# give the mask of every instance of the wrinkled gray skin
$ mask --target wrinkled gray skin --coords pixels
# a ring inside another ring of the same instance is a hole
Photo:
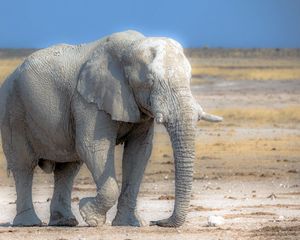
[[[55,186],[50,208],[51,214],[49,225],[74,226],[78,223],[71,210],[71,192],[74,179],[82,163],[86,164],[92,175],[97,187],[96,197],[81,199],[79,206],[82,217],[91,226],[103,225],[106,213],[118,200],[117,213],[112,225],[121,225],[140,226],[141,222],[136,212],[136,201],[142,177],[152,149],[154,119],[166,127],[172,142],[175,164],[175,204],[173,213],[170,218],[150,223],[165,227],[178,227],[184,223],[189,205],[192,184],[195,132],[196,120],[220,121],[221,118],[205,113],[193,98],[190,89],[191,67],[183,52],[182,48],[176,41],[166,38],[147,38],[135,31],[126,31],[109,36],[85,45],[58,45],[35,52],[24,61],[6,80],[1,89],[1,113],[0,118],[3,146],[9,169],[13,174],[15,180],[17,196],[17,214],[13,221],[13,225],[30,226],[41,225],[41,221],[36,214],[32,202],[32,181],[34,168],[38,165],[47,173],[54,172]],[[114,145],[124,143],[122,178],[122,185],[120,194],[116,180],[114,162]]]

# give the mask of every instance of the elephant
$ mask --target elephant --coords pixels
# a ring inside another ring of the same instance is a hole
[[[83,198],[79,202],[80,214],[89,226],[100,226],[105,223],[107,211],[117,202],[117,213],[111,225],[116,226],[141,226],[141,220],[136,209],[137,198],[144,171],[151,153],[154,127],[155,123],[164,125],[172,143],[175,167],[175,200],[173,213],[169,218],[150,222],[150,224],[165,227],[179,227],[184,223],[189,207],[193,176],[193,163],[195,156],[195,133],[197,121],[201,119],[218,123],[222,118],[205,112],[193,97],[190,88],[191,66],[184,54],[182,46],[173,39],[162,37],[147,37],[137,31],[130,30],[115,33],[88,44],[73,45],[61,44],[36,51],[26,58],[6,80],[1,87],[0,121],[3,149],[7,162],[7,167],[14,177],[17,195],[16,206],[16,215],[13,221],[14,226],[41,226],[41,221],[36,214],[32,201],[32,187],[33,171],[37,165],[46,172],[54,174],[54,189],[50,207],[50,226],[76,226],[78,222],[71,210],[71,193],[74,179],[82,164],[86,165],[92,176],[97,188],[96,196]],[[123,144],[122,173],[122,185],[119,191],[116,179],[114,160],[114,149],[117,144]]]

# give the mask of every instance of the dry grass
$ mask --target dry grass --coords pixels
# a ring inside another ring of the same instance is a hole
[[[244,159],[253,159],[253,155],[255,155],[255,159],[267,159],[274,158],[283,156],[292,159],[297,159],[299,155],[300,151],[300,141],[299,143],[300,137],[299,135],[284,135],[275,137],[269,136],[265,136],[253,137],[245,135],[241,136],[241,138],[238,137],[236,132],[232,132],[234,133],[223,135],[219,140],[215,138],[210,138],[211,142],[206,138],[207,142],[201,141],[196,141],[196,152],[198,153],[202,152],[202,154],[198,154],[198,156],[206,156],[214,158],[221,158],[229,160],[235,157],[241,157]],[[260,163],[261,165],[269,163]],[[202,136],[199,136],[199,140],[200,140]],[[233,161],[232,164],[236,164]]]
[[[257,57],[243,57],[245,58],[227,57],[216,56],[214,57],[192,57],[189,59],[192,65],[192,72],[195,77],[212,77],[227,80],[291,80],[295,79],[300,80],[300,57],[282,57],[284,56],[272,57],[263,56]]]
[[[9,74],[14,71],[14,70],[23,60],[19,58],[15,59],[0,59],[0,83],[2,83]]]
[[[226,80],[292,80],[297,79],[295,80],[300,80],[300,68],[294,67],[271,68],[249,67],[209,67],[193,66],[192,72],[193,76],[198,77],[209,77],[218,78]]]
[[[253,108],[234,108],[216,109],[211,112],[220,116],[224,118],[223,124],[227,125],[240,126],[246,125],[250,126],[257,126],[268,125],[273,126],[277,124],[287,124],[297,126],[299,126],[300,122],[300,105],[293,105],[288,107],[278,108],[259,108],[261,107]],[[201,121],[201,125],[213,126],[212,124]]]
[[[268,58],[264,57],[258,58],[231,58],[223,57],[208,58],[205,57],[201,58],[188,58],[191,63],[193,67],[222,67],[235,68],[239,67],[240,68],[280,68],[284,67],[289,68],[300,68],[300,57],[298,58]]]
[[[228,131],[221,131],[224,127],[220,126],[220,130],[214,129],[197,134],[195,147],[196,153],[195,168],[194,177],[200,179],[204,176],[215,177],[220,176],[223,178],[229,177],[248,178],[261,178],[274,177],[274,174],[289,174],[295,177],[298,173],[299,169],[300,139],[300,134],[280,133],[273,134],[269,132],[267,135],[258,132],[254,129],[258,134],[251,134],[252,131],[250,127],[248,132],[237,130],[233,128],[229,131],[230,128],[226,128]],[[147,170],[147,179],[163,179],[167,175],[169,179],[173,179],[174,168],[172,146],[167,134],[156,131],[154,139],[154,146],[151,157],[151,163]],[[295,173],[291,172],[290,169],[296,169]],[[218,135],[213,133],[219,133]]]

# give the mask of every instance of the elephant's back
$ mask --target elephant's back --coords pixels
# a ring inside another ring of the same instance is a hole
[[[71,51],[71,46],[56,46],[37,51],[25,59],[20,68],[20,76],[16,81],[16,91],[19,92],[20,99],[24,106],[26,111],[34,111],[35,115],[40,114],[42,118],[47,118],[50,113],[54,115],[63,114],[66,110],[68,101],[69,102],[76,85],[76,64],[79,68],[79,63],[72,62],[71,59],[67,59],[67,51]]]
[[[30,134],[31,142],[38,147],[35,149],[40,149],[53,148],[53,152],[69,152],[73,150],[72,141],[72,128],[70,118],[71,117],[70,108],[71,99],[76,86],[78,72],[81,66],[80,57],[76,46],[68,45],[58,45],[53,47],[41,50],[34,53],[27,58],[20,67],[20,73],[15,85],[15,91],[18,95],[18,98],[23,108],[24,116]]]
[[[84,55],[78,46],[69,45],[65,44],[59,44],[48,48],[42,49],[32,54],[26,58],[22,66],[22,71],[27,71],[39,79],[39,81],[45,84],[47,80],[51,80],[57,82],[55,83],[61,85],[65,84],[67,88],[75,78],[75,77],[84,61]]]

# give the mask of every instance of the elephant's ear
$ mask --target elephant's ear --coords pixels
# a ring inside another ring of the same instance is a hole
[[[95,52],[90,60],[88,60],[82,68],[79,77],[77,88],[77,90],[87,102],[97,104],[99,110],[103,110],[109,114],[113,120],[128,122],[138,122],[140,119],[140,112],[135,100],[132,90],[126,78],[124,77],[123,68],[117,56],[113,56],[105,50],[103,48],[102,50]]]

